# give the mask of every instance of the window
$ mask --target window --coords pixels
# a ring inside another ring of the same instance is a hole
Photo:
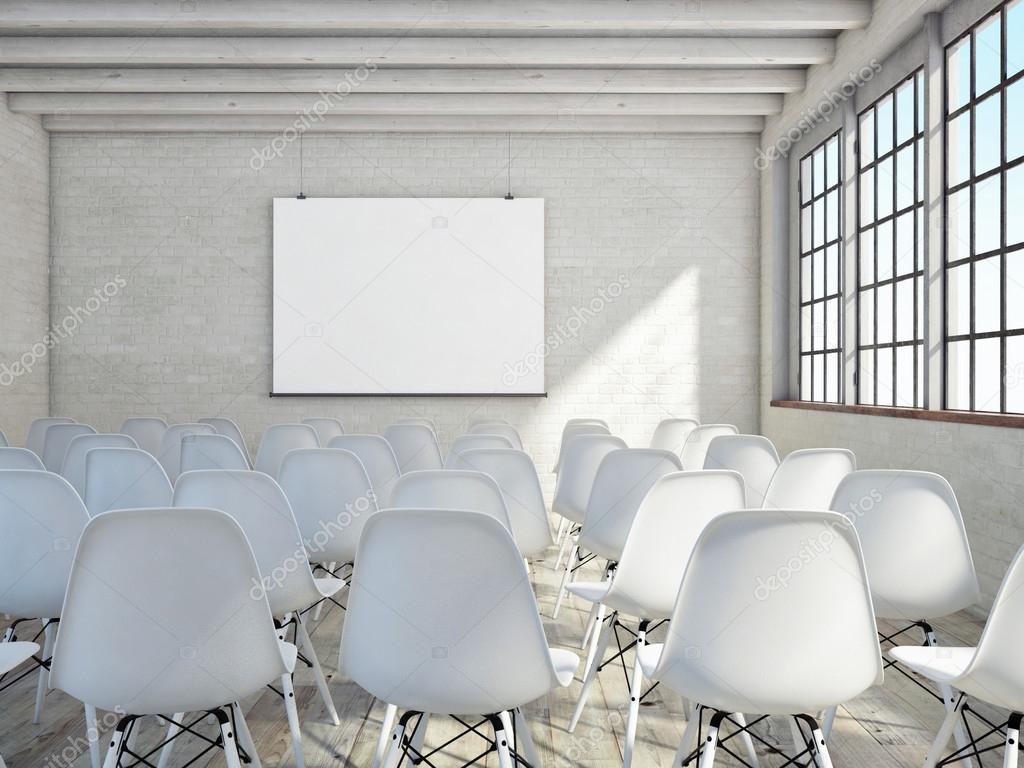
[[[924,133],[923,74],[918,70],[858,115],[858,254],[857,403],[871,405],[917,407],[923,406],[923,212],[923,139]]]
[[[801,160],[800,167],[800,388],[800,399],[836,403],[841,402],[843,388],[841,363],[842,331],[841,187],[840,136],[838,132],[825,140]]]
[[[946,82],[945,403],[947,409],[1024,413],[1024,0],[1016,0],[998,8],[946,48]]]

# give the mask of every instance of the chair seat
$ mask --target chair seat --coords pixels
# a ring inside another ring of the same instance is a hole
[[[315,578],[316,585],[323,597],[331,597],[344,587],[345,581],[341,579],[333,577],[324,577],[322,578]]]
[[[0,643],[0,674],[5,674],[18,666],[40,651],[40,647],[37,643],[26,641],[18,641],[16,642]]]
[[[602,602],[607,595],[611,587],[611,580],[602,582],[574,582],[566,586],[567,591],[584,599],[592,603],[597,603]]]
[[[673,606],[670,602],[660,606],[642,603],[619,591],[611,590],[611,581],[604,582],[577,582],[566,586],[568,591],[592,603],[602,603],[610,609],[622,614],[640,619],[655,620],[666,619],[670,617]]]
[[[660,660],[664,644],[659,643],[655,644],[647,644],[637,650],[638,659],[645,677],[649,678],[653,678],[653,674]]]
[[[552,512],[576,524],[582,524],[584,519],[584,511],[577,508],[573,505],[556,500],[552,506]]]
[[[900,646],[890,650],[889,655],[894,659],[904,664],[922,676],[939,683],[948,683],[960,677],[968,667],[976,652],[975,647],[939,647],[917,646]]]
[[[573,679],[579,664],[579,657],[573,652],[561,649],[549,649],[549,652],[557,681],[560,686],[565,687],[569,686]]]

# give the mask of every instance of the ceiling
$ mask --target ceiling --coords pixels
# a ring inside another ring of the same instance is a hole
[[[309,131],[514,131],[759,132],[765,116],[780,113],[784,94],[803,90],[807,66],[832,61],[836,36],[845,29],[864,28],[870,20],[871,0],[171,0],[6,0],[0,7],[0,86],[12,111],[39,114],[50,131],[280,131],[299,122]]]

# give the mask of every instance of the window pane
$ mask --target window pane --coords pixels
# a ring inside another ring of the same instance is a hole
[[[812,376],[812,393],[815,400],[823,400],[824,396],[824,355],[820,354],[816,354],[812,356],[813,363]]]
[[[818,198],[813,204],[813,243],[814,247],[819,247],[824,244],[824,229],[825,221],[824,198]]]
[[[877,167],[878,180],[877,199],[877,215],[880,218],[890,215],[893,211],[893,157],[889,157],[879,163]]]
[[[919,139],[915,142],[917,157],[916,196],[916,202],[923,202],[925,189],[924,184],[924,158],[923,139]]]
[[[1000,82],[1001,72],[1001,15],[997,13],[979,27],[975,36],[976,53],[975,68],[975,94],[981,95],[995,86]]]
[[[831,242],[836,241],[839,237],[839,222],[840,218],[839,205],[839,190],[837,189],[828,193],[826,197],[826,241]]]
[[[820,195],[824,190],[824,148],[819,148],[812,154],[813,166],[813,187],[814,195]]]
[[[893,323],[892,284],[887,284],[879,287],[876,291],[878,325],[877,330],[877,343],[882,344],[892,343]]]
[[[860,295],[859,315],[860,327],[860,345],[869,345],[874,344],[874,289],[865,289]]]
[[[1024,165],[1019,165],[1006,172],[1006,237],[1008,246],[1024,242]]]
[[[826,295],[836,295],[839,291],[840,265],[838,251],[840,246],[836,245],[827,247],[825,256],[826,268],[825,289]]]
[[[830,188],[838,185],[839,173],[839,139],[837,135],[826,143],[826,187]]]
[[[1007,160],[1010,161],[1024,155],[1024,80],[1019,80],[1006,90],[1007,125],[1006,146]],[[1018,54],[1024,61],[1024,52]],[[1024,7],[1024,0],[1022,0],[1022,7]]]
[[[826,302],[826,335],[825,346],[829,349],[835,349],[839,347],[840,308],[838,299],[831,299]]]
[[[970,112],[967,111],[950,122],[947,127],[948,161],[948,185],[954,186],[970,178]]]
[[[1001,406],[1000,399],[1000,389],[1002,374],[1000,356],[1000,339],[980,339],[975,342],[975,376],[974,380],[975,388],[975,399],[974,410],[981,411],[999,411]]]
[[[860,177],[860,221],[861,225],[865,225],[874,221],[874,188],[875,170],[872,168],[862,173]]]
[[[825,356],[826,374],[826,400],[835,402],[839,401],[840,380],[839,357],[838,353],[830,353]]]
[[[948,109],[951,113],[966,104],[970,96],[970,35],[951,48],[948,54],[947,65],[947,80],[948,86],[947,99]]]
[[[862,404],[875,404],[874,379],[874,351],[868,350],[860,352],[859,359],[858,377],[859,393],[859,402]]]
[[[970,188],[965,188],[947,198],[947,261],[956,261],[971,255],[970,242]]]
[[[824,349],[824,335],[825,331],[824,310],[824,302],[816,302],[812,307],[812,350],[818,351]]]
[[[1024,336],[1007,337],[1006,347],[1005,383],[1006,389],[1006,412],[1020,413],[1024,412]]]
[[[875,279],[874,270],[874,229],[869,229],[861,233],[859,241],[860,273],[859,278],[861,286],[873,283]]]
[[[983,259],[975,263],[975,333],[984,333],[1000,330],[1001,297],[1000,280],[1001,274],[1000,259],[997,255],[989,258]]]
[[[897,90],[896,97],[896,144],[901,144],[910,139],[915,132],[915,120],[914,109],[915,105],[914,90],[914,81],[910,80]]]
[[[812,211],[810,205],[801,210],[801,252],[805,253],[811,250],[811,237],[812,233],[811,220]]]
[[[1001,207],[1001,199],[1000,180],[998,176],[989,178],[975,186],[974,199],[975,214],[974,251],[975,255],[1000,248],[1001,235],[1000,229]]]
[[[911,145],[897,152],[896,175],[896,210],[902,210],[913,204],[915,200],[915,171],[914,167],[915,151],[915,146]]]
[[[896,242],[895,246],[896,276],[909,274],[915,270],[915,250],[914,239],[915,227],[914,218],[916,213],[912,210],[897,217],[896,222]]]
[[[808,302],[811,298],[811,290],[812,286],[811,279],[811,257],[805,256],[800,258],[800,266],[801,270],[800,275],[801,299],[801,303]]]
[[[876,244],[877,256],[877,279],[881,281],[890,279],[893,275],[893,223],[891,219],[877,226],[878,235]]]
[[[893,350],[890,346],[877,351],[876,404],[883,406],[893,406]]]
[[[877,109],[877,155],[882,156],[891,151],[893,147],[893,132],[894,128],[893,121],[894,116],[893,105],[893,97],[889,95],[878,102]]]
[[[858,147],[861,167],[868,164],[874,160],[874,109],[869,109],[860,118],[859,140]]]
[[[977,104],[975,111],[976,128],[975,147],[975,174],[979,175],[999,165],[1002,144],[1001,133],[1001,95],[996,93]]]
[[[904,346],[896,349],[896,376],[897,388],[895,405],[905,407],[911,407],[915,406],[914,397],[915,384],[914,359],[915,346]]]
[[[896,341],[910,341],[914,339],[914,280],[903,280],[896,283]]]
[[[965,341],[951,343],[947,345],[947,384],[946,399],[948,408],[958,410],[970,410],[970,342]]]
[[[801,203],[809,202],[812,196],[812,185],[811,158],[807,157],[801,163]]]
[[[811,306],[808,305],[801,308],[801,352],[807,352],[811,350],[812,337],[811,318]]]
[[[800,391],[802,399],[812,399],[811,374],[811,359],[808,355],[801,358],[801,386]]]
[[[1006,254],[1006,301],[1007,329],[1017,329],[1024,328],[1024,249]]]
[[[1024,1],[1017,0],[1007,7],[1007,76],[1010,77],[1024,68]]]
[[[813,293],[812,298],[822,298],[825,294],[825,280],[826,266],[824,258],[824,250],[816,250],[813,255]]]
[[[970,333],[970,264],[965,264],[947,271],[947,313],[948,331],[950,335],[956,336]]]

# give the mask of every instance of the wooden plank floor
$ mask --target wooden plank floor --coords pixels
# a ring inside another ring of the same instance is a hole
[[[943,714],[940,703],[900,674],[888,674],[884,686],[873,689],[840,710],[830,746],[835,766],[920,767]],[[331,607],[311,629],[342,723],[335,727],[327,721],[310,672],[305,667],[297,671],[295,685],[303,732],[305,758],[308,768],[370,766],[384,707],[352,682],[335,673],[343,610]],[[584,766],[615,768],[621,764],[627,686],[621,669],[609,666],[599,677],[583,719],[573,735],[566,730],[581,684],[558,690],[525,709],[546,767]],[[31,724],[36,678],[34,674],[0,694],[0,751],[10,768],[89,768],[84,739],[84,717],[81,705],[60,691],[49,691],[41,724]],[[669,766],[684,725],[679,697],[659,687],[642,706],[634,766]],[[283,706],[270,690],[242,704],[265,767],[294,766]],[[577,650],[588,605],[581,601],[564,603],[558,622],[550,620],[559,577],[552,570],[554,549],[546,560],[535,562],[531,571],[550,645]],[[964,613],[936,625],[941,640],[949,644],[975,644],[982,623]],[[432,759],[439,766],[456,766],[482,751],[482,740],[471,735]],[[756,727],[766,739],[788,750],[790,742],[789,727],[783,720],[771,720]],[[435,718],[428,731],[427,745],[439,745],[457,732],[454,722]],[[180,768],[198,752],[198,741],[190,737],[178,741],[172,768]],[[154,719],[141,730],[139,746],[157,744],[162,732]],[[220,751],[196,762],[194,766],[224,765]],[[760,763],[765,766],[778,766],[783,760],[765,753]],[[117,717],[101,715],[101,723],[111,728]],[[492,754],[480,764],[493,768],[498,763]],[[737,765],[724,754],[719,765]],[[598,578],[596,566],[582,578]],[[995,753],[988,761],[998,765],[1002,753]]]

